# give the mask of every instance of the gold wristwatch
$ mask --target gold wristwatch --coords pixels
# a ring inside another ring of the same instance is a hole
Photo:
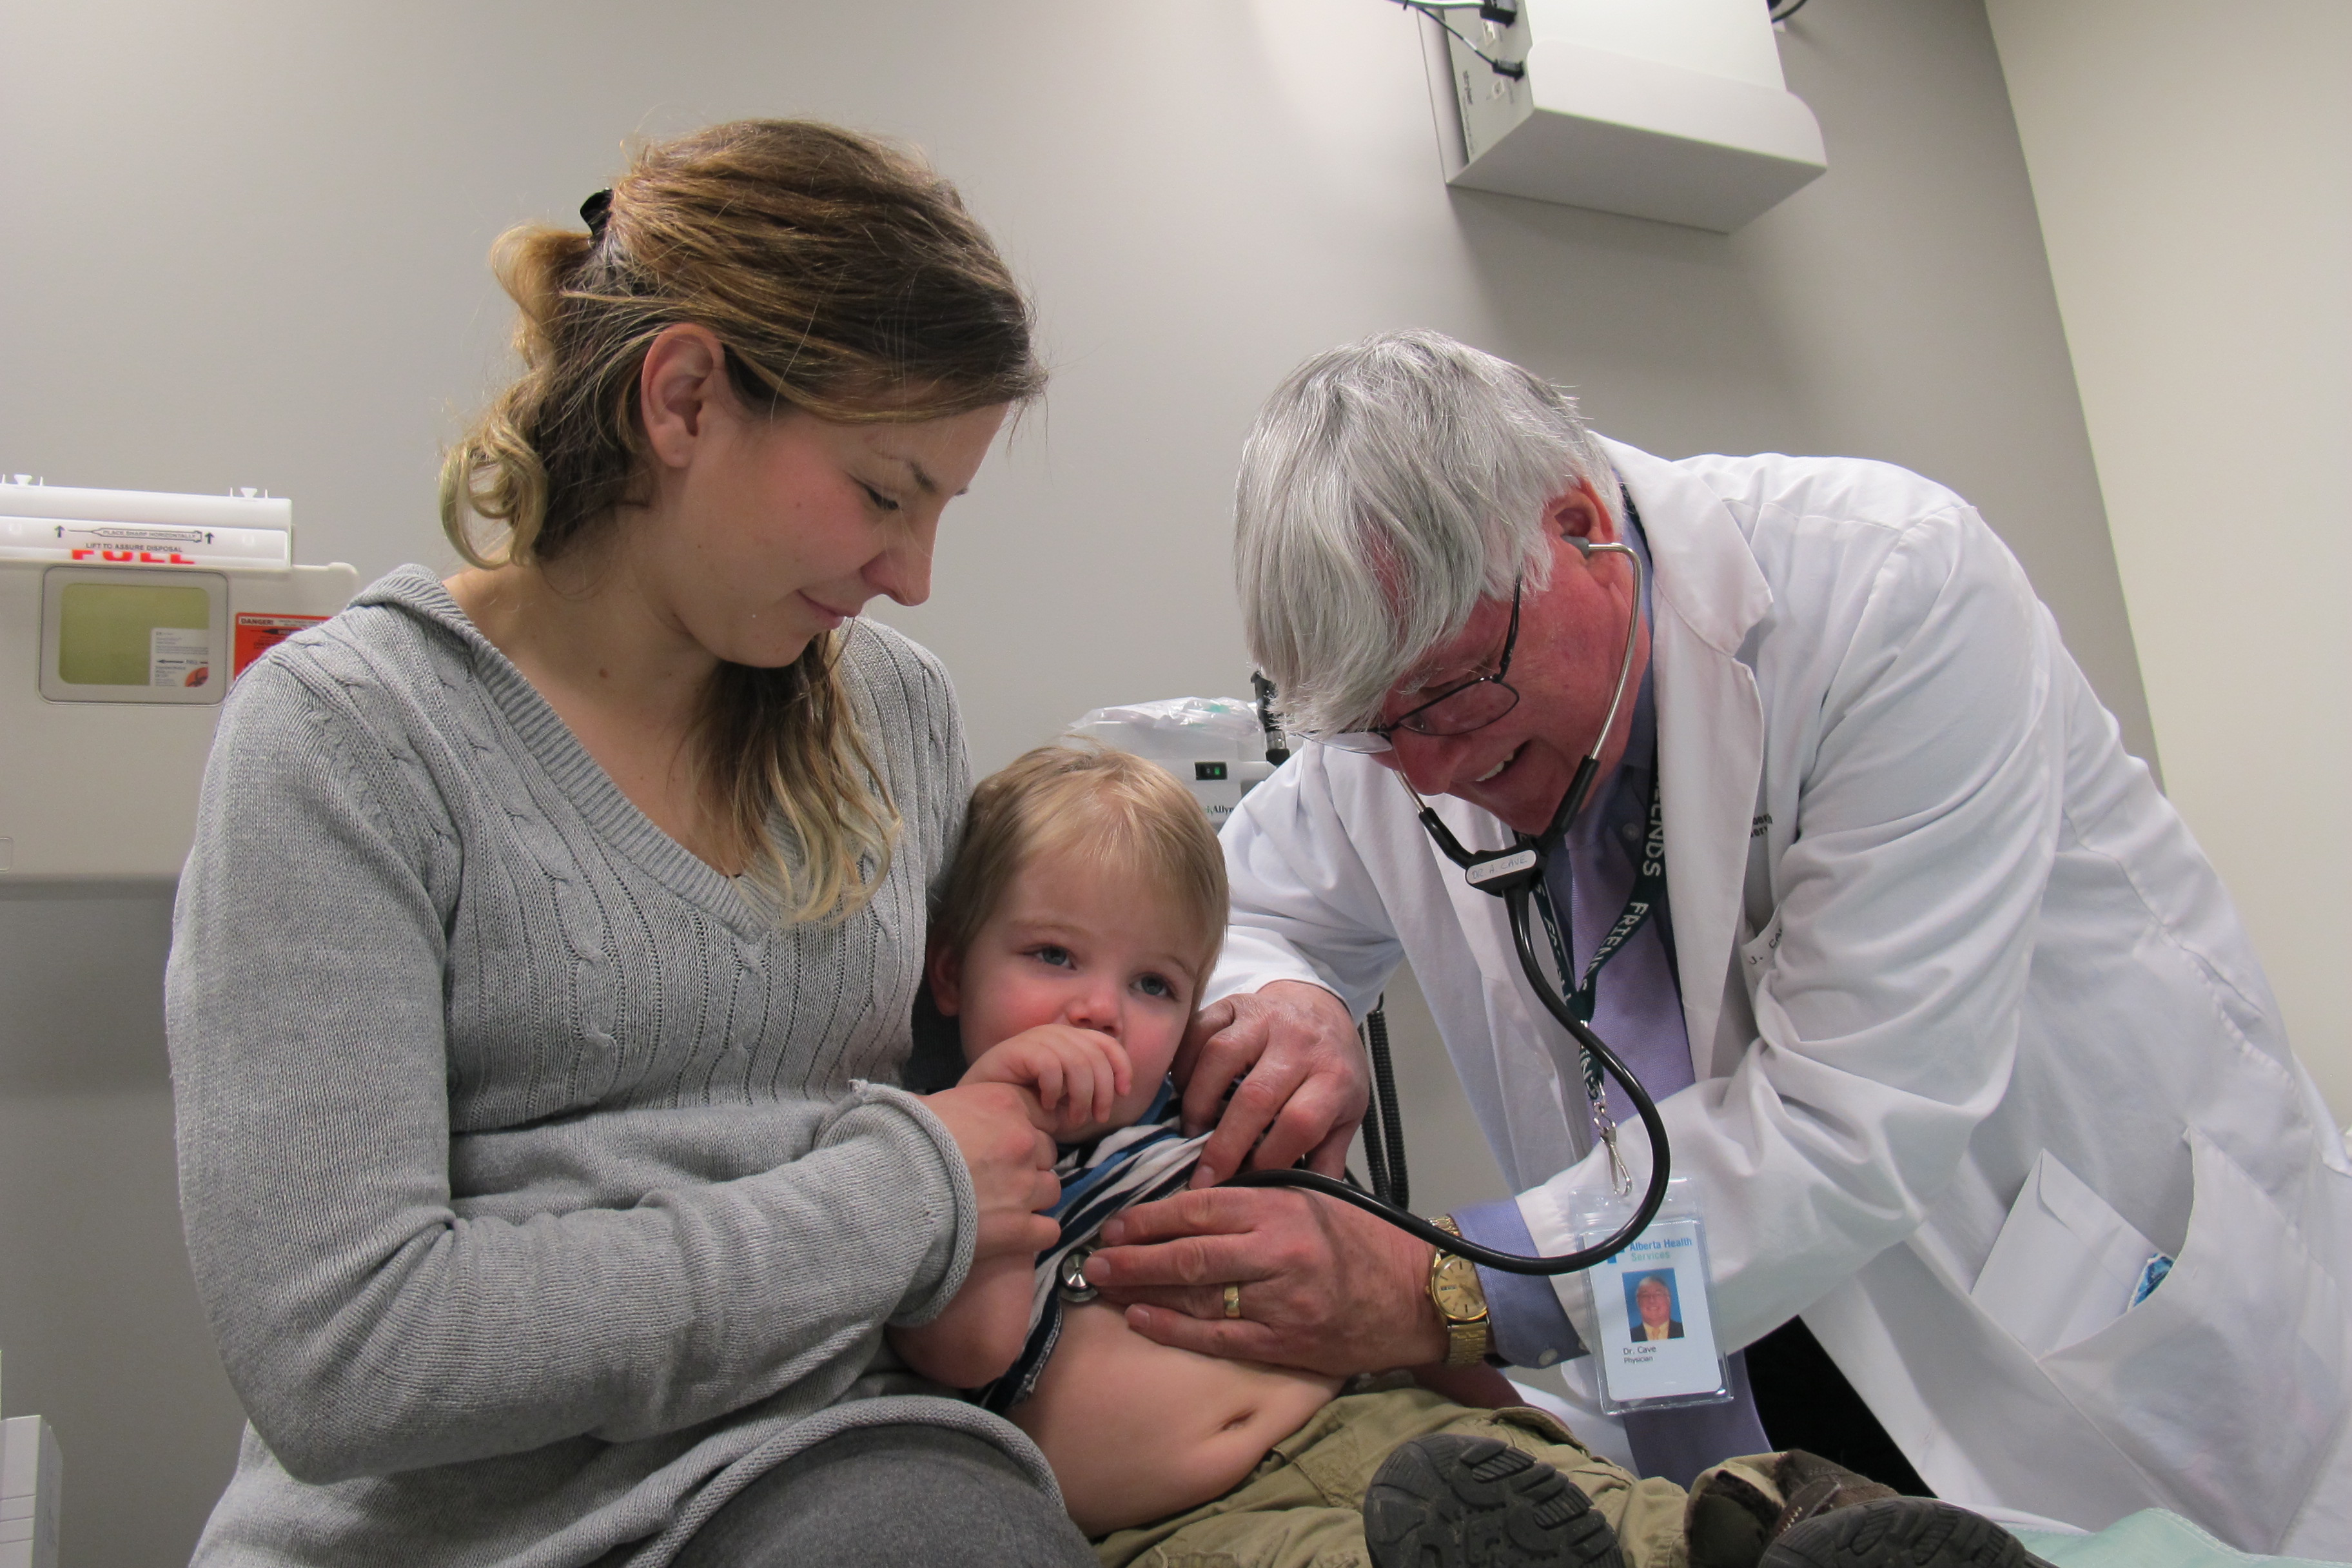
[[[1433,1256],[1428,1282],[1428,1293],[1448,1331],[1448,1348],[1444,1363],[1447,1366],[1468,1366],[1483,1361],[1492,1343],[1487,1301],[1475,1266],[1463,1257],[1440,1249]],[[1438,1216],[1431,1223],[1457,1238],[1463,1235],[1452,1215]]]

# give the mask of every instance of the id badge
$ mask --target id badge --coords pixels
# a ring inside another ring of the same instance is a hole
[[[1600,1374],[1600,1406],[1609,1414],[1729,1402],[1728,1372],[1715,1336],[1710,1281],[1702,1218],[1687,1184],[1671,1180],[1666,1199],[1649,1226],[1622,1251],[1583,1274],[1601,1342],[1591,1360]],[[1633,1210],[1620,1205],[1583,1215],[1578,1247],[1595,1246],[1615,1231]]]

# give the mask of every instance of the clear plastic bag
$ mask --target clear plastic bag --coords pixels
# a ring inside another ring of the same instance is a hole
[[[1069,727],[1070,732],[1150,760],[1168,769],[1200,800],[1213,825],[1221,826],[1249,788],[1270,775],[1275,768],[1265,758],[1266,740],[1252,700],[1187,697],[1100,708],[1083,715]]]

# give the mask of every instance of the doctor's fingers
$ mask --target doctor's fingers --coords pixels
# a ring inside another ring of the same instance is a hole
[[[1098,1250],[1087,1263],[1087,1278],[1112,1301],[1230,1323],[1224,1285],[1237,1283],[1237,1319],[1267,1324],[1276,1334],[1282,1363],[1343,1372],[1421,1364],[1444,1358],[1447,1337],[1425,1287],[1433,1251],[1429,1245],[1355,1207],[1318,1195],[1251,1188],[1188,1192],[1118,1217],[1135,1223],[1118,1236],[1127,1245]],[[1192,1331],[1161,1322],[1156,1333],[1130,1316],[1139,1330],[1166,1343],[1190,1345]],[[1160,1239],[1181,1226],[1194,1233]]]
[[[1309,1367],[1311,1363],[1286,1360],[1293,1349],[1288,1338],[1266,1324],[1244,1321],[1206,1321],[1185,1312],[1147,1305],[1130,1306],[1125,1313],[1129,1328],[1160,1343],[1212,1356],[1273,1365],[1288,1364]],[[1340,1369],[1314,1367],[1339,1375],[1349,1374]]]
[[[1342,1127],[1351,1132],[1369,1102],[1369,1074],[1350,1016],[1336,995],[1318,984],[1277,981],[1252,994],[1232,998],[1233,1022],[1202,1043],[1185,1097],[1186,1125],[1195,1128],[1217,1122],[1192,1180],[1195,1187],[1212,1186],[1242,1167],[1245,1160],[1259,1166],[1288,1165],[1310,1150],[1318,1151]],[[1230,1100],[1217,1115],[1215,1100],[1239,1076]],[[1250,1162],[1250,1152],[1271,1130],[1271,1144]]]
[[[1247,1162],[1252,1169],[1286,1169],[1305,1157],[1311,1167],[1334,1177],[1342,1172],[1349,1144],[1363,1118],[1369,1100],[1369,1087],[1350,1079],[1343,1071],[1328,1070],[1312,1074],[1291,1093]]]
[[[1250,1005],[1254,997],[1240,995],[1223,999],[1201,1012],[1188,1030],[1171,1070],[1183,1090],[1181,1100],[1182,1124],[1189,1136],[1217,1124],[1234,1081],[1251,1070],[1266,1047],[1266,1019]]]
[[[1187,1237],[1155,1243],[1098,1248],[1088,1259],[1086,1271],[1088,1282],[1117,1301],[1149,1300],[1190,1310],[1197,1306],[1202,1316],[1221,1314],[1223,1285],[1234,1282],[1245,1284],[1268,1279],[1286,1259],[1283,1249],[1251,1232]]]
[[[1307,1168],[1339,1179],[1345,1177],[1347,1155],[1363,1117],[1360,1110],[1353,1122],[1343,1121],[1328,1134],[1323,1142],[1306,1157]]]
[[[1194,1188],[1213,1187],[1242,1167],[1308,1078],[1305,1063],[1267,1054],[1237,1082],[1207,1143],[1202,1146],[1191,1182]]]
[[[1370,1086],[1352,1033],[1339,1046],[1325,1037],[1276,1031],[1265,1054],[1237,1086],[1210,1142],[1204,1145],[1192,1182],[1197,1187],[1213,1185],[1242,1168],[1286,1168],[1312,1152],[1318,1169],[1335,1174],[1344,1163],[1346,1149],[1369,1104]]]
[[[1182,1240],[1198,1240],[1287,1229],[1299,1230],[1312,1216],[1307,1194],[1261,1188],[1221,1188],[1185,1191],[1167,1198],[1135,1205],[1108,1219],[1100,1234],[1104,1248],[1097,1257],[1110,1257],[1120,1250]],[[1217,1275],[1202,1272],[1187,1276],[1165,1273],[1136,1276],[1126,1283],[1195,1283],[1242,1277],[1238,1273]]]
[[[1171,1075],[1179,1085],[1188,1088],[1192,1082],[1202,1048],[1208,1041],[1226,1029],[1235,1016],[1238,996],[1227,996],[1201,1008],[1190,1023],[1171,1065]]]
[[[1241,1283],[1235,1302],[1241,1316],[1226,1317],[1224,1287],[1139,1292],[1127,1306],[1129,1326],[1158,1342],[1208,1354],[1308,1369],[1342,1376],[1388,1364],[1381,1351],[1365,1341],[1346,1301],[1328,1285],[1306,1286],[1277,1278]]]

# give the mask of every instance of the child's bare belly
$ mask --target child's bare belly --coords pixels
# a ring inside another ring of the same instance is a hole
[[[1341,1380],[1310,1373],[1221,1359],[1160,1345],[1129,1329],[1119,1308],[1097,1302],[1066,1309],[1062,1334],[1034,1395],[1013,1409],[1011,1418],[1035,1440],[1057,1475],[1070,1515],[1090,1537],[1178,1513],[1220,1495],[1244,1479],[1273,1444],[1290,1434],[1335,1395]]]

